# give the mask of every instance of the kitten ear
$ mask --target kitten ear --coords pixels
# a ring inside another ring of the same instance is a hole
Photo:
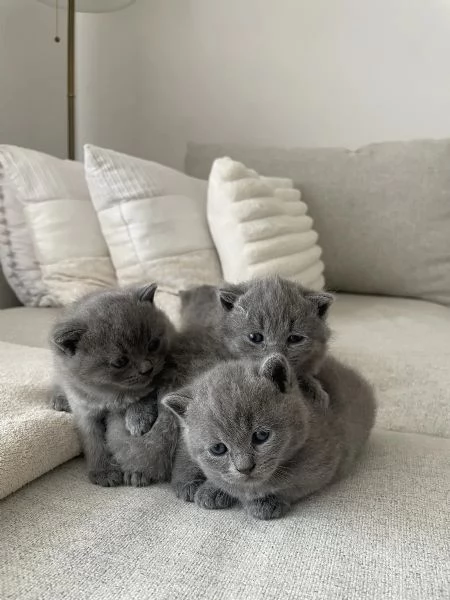
[[[229,312],[233,309],[236,302],[239,296],[235,293],[229,290],[219,289],[218,292],[220,302],[222,306],[225,310]]]
[[[319,293],[311,293],[306,296],[309,301],[313,304],[317,311],[318,316],[321,318],[325,318],[328,312],[328,310],[334,301],[334,296],[331,294],[323,292]]]
[[[262,364],[260,370],[260,375],[272,381],[278,388],[284,394],[290,386],[291,382],[291,371],[287,360],[282,354],[272,354],[265,359]]]
[[[155,294],[157,289],[157,283],[152,283],[138,289],[137,293],[138,295],[138,300],[142,302],[148,302],[153,303]]]
[[[182,389],[178,391],[167,395],[162,399],[162,404],[172,411],[178,418],[184,419],[185,417],[187,408],[192,398],[189,394],[188,390]]]
[[[225,283],[226,288],[219,288],[217,291],[220,302],[223,308],[228,312],[232,311],[240,297],[245,294],[248,288],[248,286],[245,282],[240,284],[231,284]]]
[[[78,322],[72,321],[70,322],[62,323],[53,329],[50,340],[52,344],[56,346],[60,351],[69,356],[73,356],[76,352],[79,343],[82,337],[87,332],[87,327]]]

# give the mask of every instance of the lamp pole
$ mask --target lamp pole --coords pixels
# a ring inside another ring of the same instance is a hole
[[[68,120],[67,139],[67,153],[70,160],[75,160],[75,63],[75,0],[68,0],[68,18],[67,41],[67,116]]]

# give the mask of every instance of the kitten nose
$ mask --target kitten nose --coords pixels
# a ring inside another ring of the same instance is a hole
[[[245,474],[247,475],[251,473],[255,467],[255,463],[254,462],[250,464],[236,466],[237,471],[243,474]]]
[[[139,372],[142,376],[143,375],[150,373],[153,369],[151,362],[147,360],[143,360],[145,361],[142,361],[139,367]]]

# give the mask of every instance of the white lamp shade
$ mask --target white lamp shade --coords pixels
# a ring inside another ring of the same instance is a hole
[[[75,0],[75,9],[77,12],[96,13],[116,11],[132,4],[136,0]],[[40,2],[55,9],[57,5],[62,9],[67,9],[68,5],[68,0],[37,0]]]

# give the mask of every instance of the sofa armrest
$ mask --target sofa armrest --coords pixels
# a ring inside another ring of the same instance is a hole
[[[0,309],[8,308],[20,305],[20,303],[12,290],[8,284],[0,267]]]

